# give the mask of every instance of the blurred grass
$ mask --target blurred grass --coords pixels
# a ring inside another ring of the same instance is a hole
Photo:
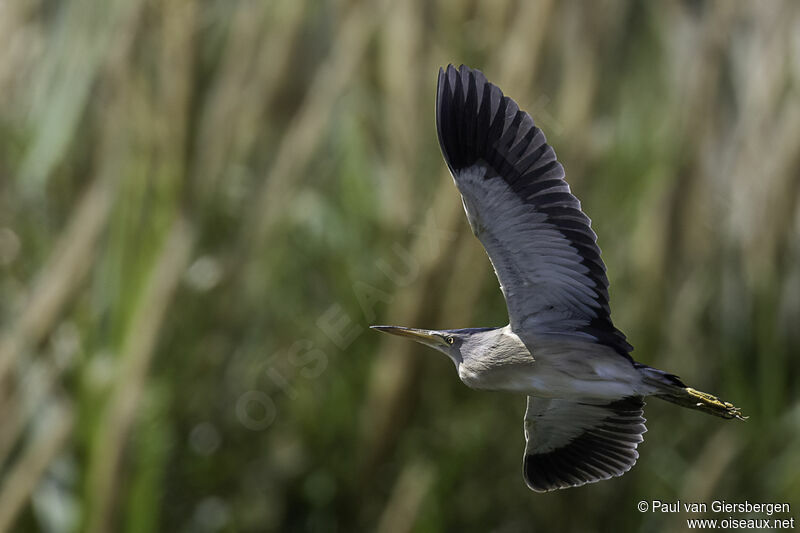
[[[800,409],[796,376],[800,370],[800,10],[794,2],[497,1],[490,4],[461,0],[216,2],[0,1],[0,272],[0,531],[399,531],[678,530],[683,516],[638,514],[634,505],[644,499],[785,501],[800,509]],[[636,347],[634,356],[741,405],[752,419],[734,426],[652,401],[648,408],[649,430],[638,466],[621,479],[547,495],[529,493],[520,477],[522,398],[465,389],[446,361],[413,345],[375,336],[365,326],[374,322],[445,328],[505,324],[505,305],[479,243],[468,233],[458,197],[439,155],[432,112],[437,68],[452,61],[480,68],[528,111],[547,134],[599,236],[612,284],[614,319]]]

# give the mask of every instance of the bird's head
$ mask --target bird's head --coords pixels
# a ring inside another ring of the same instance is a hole
[[[458,368],[463,361],[485,350],[487,346],[494,343],[501,328],[482,328],[448,329],[439,330],[431,329],[406,328],[402,326],[369,326],[374,329],[416,341],[441,352],[449,357]]]
[[[371,326],[372,329],[407,338],[435,349],[447,355],[458,366],[462,359],[462,350],[466,345],[471,337],[473,331],[479,330],[433,330],[410,328],[398,326]]]

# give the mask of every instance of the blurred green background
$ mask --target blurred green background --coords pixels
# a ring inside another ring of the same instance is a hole
[[[639,500],[787,502],[800,511],[800,23],[800,4],[792,2],[437,0],[273,0],[268,2],[205,0],[0,0],[0,494],[0,530],[59,532],[368,531],[682,531],[689,515],[638,513]],[[532,494],[521,479],[523,397],[468,390],[442,355],[365,329],[371,323],[448,328],[506,324],[506,309],[485,253],[472,236],[439,152],[433,114],[437,68],[450,62],[479,68],[534,117],[553,145],[598,234],[610,276],[615,324],[628,334],[638,360],[677,373],[688,383],[734,402],[752,417],[747,423],[728,422],[652,400],[645,411],[650,423],[638,465],[622,478],[557,493]]]

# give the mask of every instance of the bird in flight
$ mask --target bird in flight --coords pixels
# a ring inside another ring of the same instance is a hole
[[[631,357],[632,347],[611,321],[606,270],[589,220],[567,184],[563,167],[532,118],[478,70],[450,65],[439,72],[436,102],[436,121],[440,148],[462,198],[469,225],[486,250],[499,281],[507,305],[509,323],[506,327],[434,330],[392,326],[371,326],[378,330],[417,341],[446,354],[455,364],[459,378],[472,389],[518,392],[527,396],[524,430],[526,441],[522,473],[529,488],[539,492],[584,485],[624,474],[635,464],[646,427],[643,411],[645,397],[655,397],[724,418],[744,419],[739,408],[714,396],[686,386],[677,376],[638,362]]]

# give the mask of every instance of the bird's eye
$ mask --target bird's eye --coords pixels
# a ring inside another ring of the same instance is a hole
[[[454,344],[454,338],[452,337],[446,337],[445,339],[447,343],[447,344],[452,345]]]

